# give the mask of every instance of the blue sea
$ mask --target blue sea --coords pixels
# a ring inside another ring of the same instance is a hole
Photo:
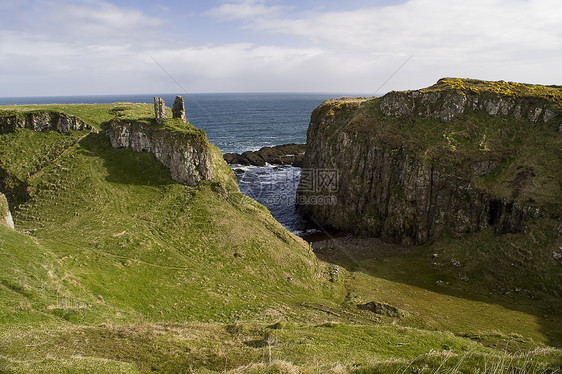
[[[197,127],[203,129],[211,142],[220,148],[223,153],[234,152],[239,153],[249,150],[256,150],[262,147],[292,143],[305,143],[311,112],[326,99],[360,95],[338,94],[284,93],[220,93],[218,94],[179,94],[184,97],[187,119]],[[300,168],[289,166],[233,167],[238,170],[237,175],[241,191],[266,206],[275,218],[288,229],[298,234],[314,230],[313,226],[297,214],[294,207],[294,199],[301,172]],[[49,97],[0,98],[0,105],[44,104],[107,103],[120,102],[153,103],[153,95],[106,95],[102,96],[71,96]],[[171,107],[177,94],[160,94],[167,106]]]

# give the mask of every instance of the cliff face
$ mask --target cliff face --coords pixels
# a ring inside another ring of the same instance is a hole
[[[43,131],[54,130],[63,133],[68,133],[72,130],[92,130],[92,127],[86,124],[79,118],[75,116],[57,112],[43,111],[39,111],[37,112],[31,112],[23,114],[16,114],[0,117],[0,133],[7,133],[14,132],[18,128],[24,128],[36,131]]]
[[[560,192],[559,179],[561,174],[557,144],[561,144],[559,101],[537,95],[522,96],[481,89],[497,83],[461,80],[443,81],[425,90],[390,93],[379,99],[327,101],[313,112],[308,133],[303,173],[297,199],[301,209],[325,227],[361,234],[381,237],[385,240],[407,244],[421,244],[432,241],[446,233],[457,236],[492,226],[498,234],[523,231],[528,220],[559,210]],[[539,138],[550,144],[536,154],[537,160],[530,160],[525,151]],[[543,158],[553,157],[555,168],[540,166]],[[548,188],[534,187],[539,179],[547,181]],[[547,94],[559,95],[558,89],[544,89]],[[466,86],[454,87],[455,82]]]
[[[116,120],[108,126],[107,133],[114,148],[128,148],[140,152],[150,152],[154,154],[157,160],[170,169],[172,178],[181,183],[188,185],[197,185],[200,181],[213,179],[212,156],[206,136],[201,132],[177,132],[147,124],[132,121]]]

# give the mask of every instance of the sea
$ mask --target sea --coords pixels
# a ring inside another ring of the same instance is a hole
[[[187,118],[193,125],[204,130],[212,143],[219,147],[223,154],[231,152],[241,153],[250,150],[257,150],[262,147],[293,143],[305,143],[311,112],[325,100],[347,96],[362,96],[358,94],[316,93],[221,93],[189,94],[178,94],[184,97]],[[232,165],[237,177],[241,192],[253,198],[268,208],[273,216],[287,229],[299,235],[310,234],[319,228],[299,215],[294,206],[296,190],[300,179],[301,169],[297,167],[268,165],[261,167]],[[122,102],[153,103],[153,96],[162,97],[170,108],[173,104],[176,94],[154,95],[51,96],[45,97],[0,98],[0,105],[49,104],[71,104],[84,103],[89,104]]]

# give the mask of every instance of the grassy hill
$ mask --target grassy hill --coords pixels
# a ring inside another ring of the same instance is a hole
[[[560,343],[544,331],[545,323],[536,316],[545,311],[522,297],[506,303],[483,294],[457,289],[454,296],[433,284],[448,272],[428,266],[427,250],[403,256],[363,259],[360,268],[328,255],[320,261],[306,242],[286,231],[263,206],[240,194],[233,175],[216,148],[215,179],[191,188],[172,181],[168,171],[152,154],[112,148],[102,129],[115,117],[151,122],[151,105],[118,103],[105,105],[49,105],[0,108],[0,114],[52,109],[77,116],[97,130],[65,133],[22,130],[0,135],[0,172],[17,231],[0,226],[0,372],[29,373],[74,372],[94,373],[179,372],[285,373],[304,372],[346,372],[369,373],[472,371],[477,365],[493,373],[506,366],[510,372],[554,372],[561,363],[560,350],[551,346]],[[385,315],[357,308],[358,304],[372,301],[398,307],[405,315]],[[197,131],[191,124],[164,123],[172,131]],[[487,316],[475,324],[474,308]],[[405,274],[413,268],[417,271],[411,277]],[[440,252],[444,256],[453,242]]]

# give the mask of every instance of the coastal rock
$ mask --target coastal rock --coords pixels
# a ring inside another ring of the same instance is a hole
[[[140,152],[152,152],[157,159],[170,170],[172,178],[178,182],[187,185],[197,185],[200,181],[213,179],[212,156],[207,138],[203,132],[189,133],[173,132],[167,129],[157,128],[149,124],[129,121],[114,121],[107,127],[107,133],[114,148],[128,148]]]
[[[248,151],[241,154],[233,153],[227,153],[223,155],[225,161],[229,164],[249,165],[258,166],[265,166],[266,164],[277,165],[292,165],[298,167],[302,167],[303,157],[304,159],[305,144],[288,144],[262,148],[257,151]]]
[[[52,130],[66,134],[73,130],[92,130],[94,129],[79,118],[75,116],[52,111],[38,111],[24,114],[15,114],[4,116],[0,116],[0,133],[8,133],[13,132],[18,128],[24,128],[40,132]]]
[[[246,166],[250,165],[250,164],[249,160],[245,157],[239,154],[235,153],[225,153],[223,156],[224,160],[228,163],[226,164],[235,165],[241,165]]]
[[[257,152],[249,151],[245,151],[247,152],[243,152],[241,156],[248,160],[249,164],[255,166],[264,166],[266,165],[266,161]]]
[[[456,140],[436,136],[440,131],[440,123],[456,122],[462,130],[496,116],[507,116],[501,126],[510,126],[513,132],[525,127],[557,125],[562,115],[556,108],[557,103],[538,97],[505,97],[491,92],[477,93],[452,89],[429,89],[409,92],[392,92],[380,98],[360,100],[337,100],[327,101],[313,112],[308,131],[303,173],[297,194],[300,211],[310,216],[325,228],[381,238],[385,241],[404,244],[425,244],[447,234],[457,237],[492,227],[498,235],[524,231],[528,220],[543,215],[543,208],[531,198],[519,196],[533,187],[535,175],[532,168],[513,171],[514,178],[504,181],[504,194],[498,196],[494,189],[486,189],[473,183],[474,178],[494,174],[502,161],[508,159],[514,153],[508,150],[503,153],[488,151],[483,144],[471,140],[469,135],[465,135],[467,144],[461,153],[456,150]],[[423,121],[429,139],[441,139],[443,145],[422,148],[417,140],[420,135],[414,128]],[[458,122],[468,115],[472,115],[468,123]],[[401,126],[410,126],[410,133],[402,132]],[[552,113],[545,115],[547,106]]]
[[[156,97],[154,97],[154,103],[155,117],[156,121],[160,124],[162,124],[163,119],[168,117],[167,116],[165,102],[162,98]]]
[[[14,229],[14,224],[7,200],[5,196],[5,195],[0,193],[0,225],[1,225]]]
[[[183,97],[178,95],[175,99],[172,110],[173,116],[173,118],[177,118],[183,120],[181,121],[186,122],[186,117],[185,106]]]

